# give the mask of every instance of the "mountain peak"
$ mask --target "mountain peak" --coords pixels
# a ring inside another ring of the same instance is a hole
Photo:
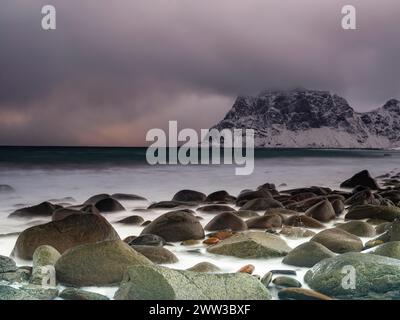
[[[384,104],[383,109],[390,111],[400,112],[400,101],[396,99],[390,99]]]
[[[238,97],[233,106],[222,121],[214,127],[220,129],[246,128],[255,130],[256,146],[261,147],[314,147],[337,148],[386,148],[400,146],[400,101],[393,99],[389,100],[381,109],[365,113],[356,113],[344,98],[326,91],[313,90],[302,88],[296,88],[289,90],[266,90],[255,96],[244,96]]]

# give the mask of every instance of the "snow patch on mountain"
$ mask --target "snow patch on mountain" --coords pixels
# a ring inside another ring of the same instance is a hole
[[[400,148],[400,102],[394,99],[390,100],[382,107],[371,112],[361,113],[355,112],[344,98],[326,91],[321,91],[301,89],[286,91],[265,91],[256,96],[238,97],[231,110],[226,114],[225,118],[214,127],[219,130],[226,129],[255,129],[255,147],[330,148]]]

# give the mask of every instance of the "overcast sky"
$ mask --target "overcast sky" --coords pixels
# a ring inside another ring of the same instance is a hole
[[[147,130],[153,128],[166,128],[169,120],[178,120],[179,127],[207,128],[218,122],[230,108],[237,95],[255,93],[268,88],[291,88],[300,86],[315,89],[329,90],[345,97],[357,111],[376,109],[391,97],[400,98],[400,2],[396,0],[163,0],[1,0],[0,9],[0,145],[144,145]],[[44,32],[41,27],[41,7],[46,4],[53,4],[57,10],[57,30]],[[341,7],[346,4],[353,4],[357,9],[357,30],[346,31],[341,28]]]

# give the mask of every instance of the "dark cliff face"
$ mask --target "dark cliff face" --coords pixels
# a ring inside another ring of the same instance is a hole
[[[346,137],[354,135],[355,146],[358,142],[362,148],[364,143],[373,148],[373,141],[377,140],[377,148],[384,147],[390,147],[389,144],[400,144],[400,101],[393,99],[388,101],[383,107],[368,113],[356,113],[345,99],[326,91],[320,91],[301,89],[287,91],[265,91],[256,96],[248,96],[238,97],[232,108],[221,122],[214,127],[220,129],[247,128],[255,130],[266,142],[274,136],[289,132],[298,134],[314,129],[328,129],[335,133],[346,133]],[[338,141],[335,146],[341,145]],[[270,141],[266,144],[271,145]]]

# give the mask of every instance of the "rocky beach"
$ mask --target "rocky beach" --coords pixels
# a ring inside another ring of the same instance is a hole
[[[206,299],[259,300],[399,299],[400,269],[400,170],[395,167],[397,153],[393,152],[392,156],[344,157],[293,157],[282,159],[261,158],[256,161],[256,175],[244,178],[227,178],[232,172],[223,167],[197,167],[177,169],[172,167],[149,168],[138,166],[113,170],[109,167],[92,171],[48,168],[9,169],[1,171],[0,197],[2,201],[0,235],[0,300],[103,300]],[[354,285],[347,286],[345,269],[350,267],[355,276]],[[359,171],[354,170],[360,163],[365,164]],[[173,185],[186,187],[173,190]],[[373,168],[381,160],[381,167]]]

